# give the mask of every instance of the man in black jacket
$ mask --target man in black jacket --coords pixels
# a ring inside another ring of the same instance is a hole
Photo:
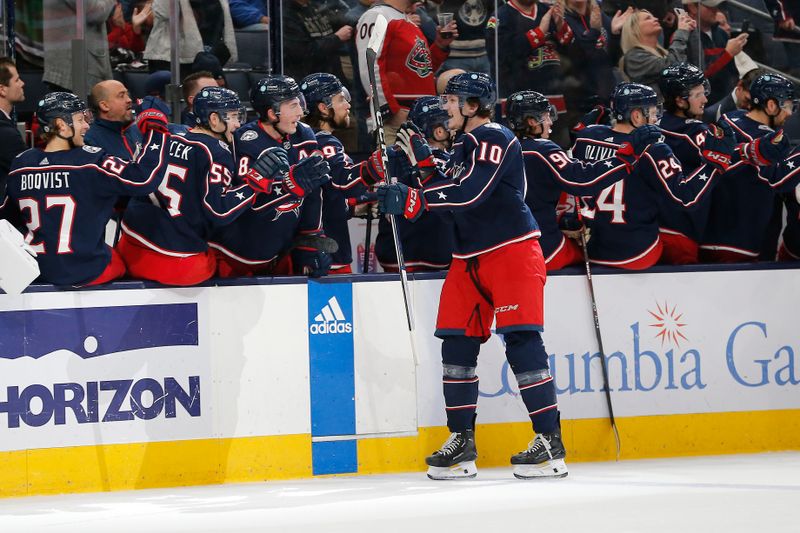
[[[324,72],[333,74],[341,80],[345,80],[340,59],[340,50],[343,43],[349,41],[353,35],[353,26],[345,25],[334,31],[334,25],[327,13],[321,11],[307,0],[286,0],[283,22],[284,42],[283,46],[284,64],[284,74],[299,80],[311,73]]]
[[[11,116],[14,104],[24,102],[24,83],[19,76],[15,63],[11,59],[3,57],[0,61],[0,204],[5,196],[7,174],[12,161],[16,156],[27,148]]]

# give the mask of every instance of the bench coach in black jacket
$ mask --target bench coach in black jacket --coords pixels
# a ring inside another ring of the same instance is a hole
[[[24,102],[24,83],[20,78],[14,62],[7,58],[0,58],[0,204],[5,195],[7,174],[12,161],[16,156],[27,148],[11,116],[14,104]]]

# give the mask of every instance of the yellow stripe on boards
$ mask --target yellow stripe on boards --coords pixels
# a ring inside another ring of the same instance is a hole
[[[201,485],[237,482],[293,479],[311,476],[311,435],[288,435],[229,439],[214,439],[40,449],[0,453],[0,497],[141,489],[150,488]]]
[[[41,449],[0,453],[0,497],[121,490],[290,479],[312,476],[310,435],[281,436],[216,439]],[[765,411],[632,417],[618,419],[622,448],[621,459],[632,459],[792,450],[800,450],[800,410]],[[357,440],[359,474],[406,472],[424,472],[424,458],[442,444],[449,434],[444,427],[425,427],[412,437]],[[614,438],[607,419],[563,420],[562,426],[569,462],[613,460],[615,456]],[[511,455],[525,448],[533,434],[529,423],[478,424],[476,432],[479,468],[507,466]]]
[[[800,450],[800,410],[778,410],[774,411],[741,412],[631,417],[617,420],[622,446],[620,459],[633,459],[793,450]],[[424,457],[440,447],[450,433],[445,427],[420,428],[418,437],[358,440],[359,474],[417,471],[425,470]],[[562,420],[562,431],[568,455],[567,462],[603,461],[614,460],[616,456],[615,442],[608,419]],[[478,424],[476,431],[476,444],[479,455],[477,463],[479,467],[497,467],[508,466],[511,455],[525,449],[533,434],[530,423],[501,423],[497,424]]]

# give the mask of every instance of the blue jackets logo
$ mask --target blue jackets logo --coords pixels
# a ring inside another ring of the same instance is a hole
[[[314,321],[309,328],[310,333],[315,335],[322,334],[329,334],[352,333],[353,328],[352,323],[347,320],[335,296],[329,299],[326,305],[323,306],[320,312],[314,317]]]

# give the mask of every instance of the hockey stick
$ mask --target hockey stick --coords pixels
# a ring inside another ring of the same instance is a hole
[[[595,334],[600,354],[601,365],[603,377],[606,400],[608,408],[610,421],[615,438],[616,448],[616,460],[619,460],[621,449],[621,442],[614,414],[610,390],[609,377],[605,352],[603,345],[598,312],[588,251],[585,227],[580,211],[580,200],[578,196],[574,196],[576,213],[581,224],[580,234],[589,291],[594,322]]]
[[[367,46],[366,55],[371,93],[370,99],[377,132],[377,139],[385,175],[384,179],[386,183],[391,183],[391,179],[388,175],[389,169],[383,122],[378,97],[375,67],[376,69],[377,54],[384,41],[388,24],[386,18],[379,14],[376,18]],[[415,365],[419,364],[414,340],[415,336],[414,322],[409,297],[408,279],[395,215],[389,215],[398,264],[406,314],[410,337],[412,353]]]
[[[371,208],[367,211],[366,218],[365,247],[364,251],[362,273],[369,273],[369,260],[371,256],[371,248],[370,250],[373,217]]]

